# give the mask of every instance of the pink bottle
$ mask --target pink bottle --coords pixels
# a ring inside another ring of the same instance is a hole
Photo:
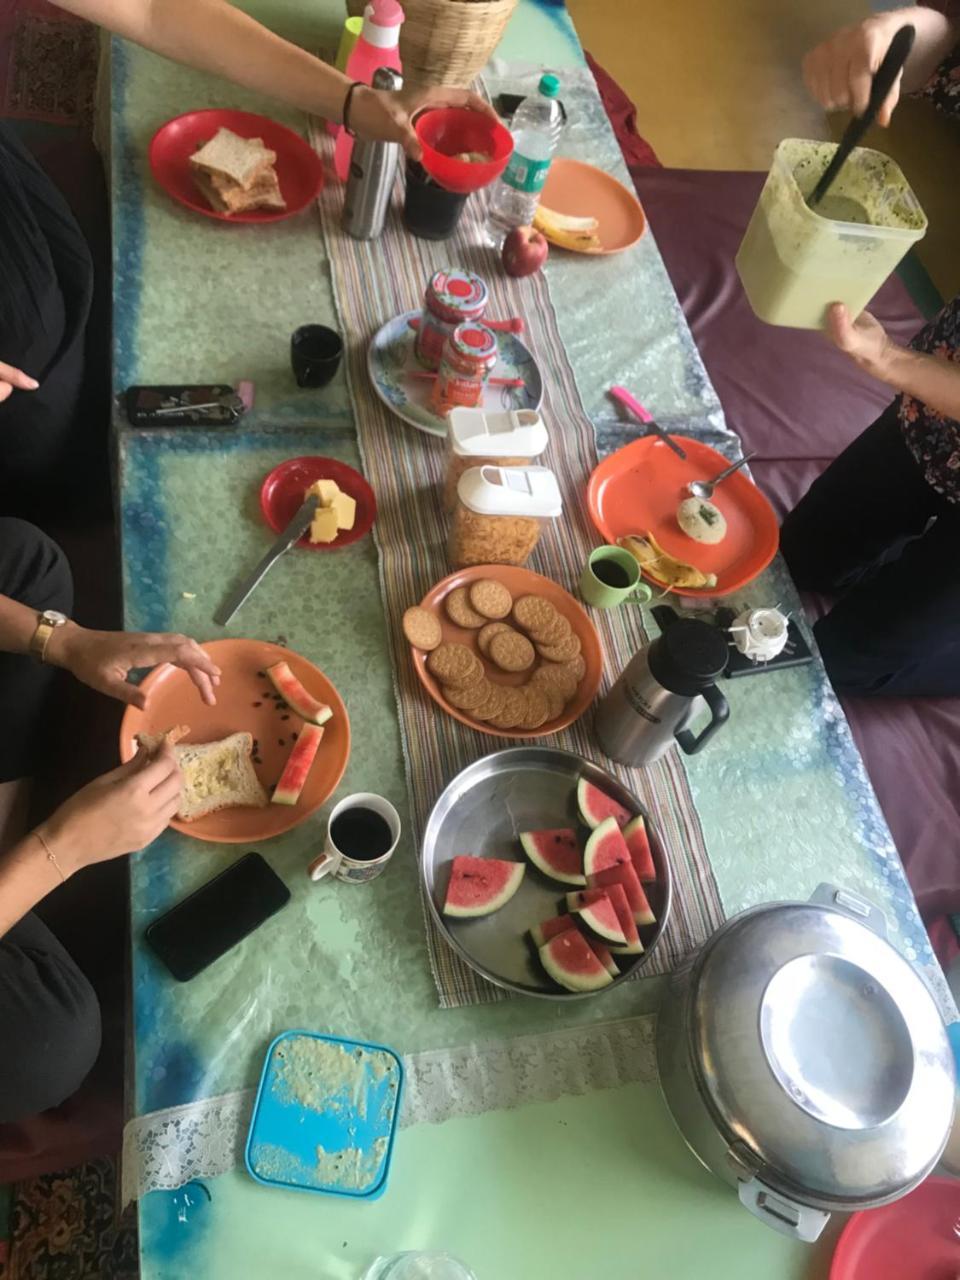
[[[402,70],[398,48],[400,28],[405,16],[399,0],[372,0],[365,8],[362,31],[347,62],[345,73],[350,81],[371,85],[376,69],[387,66],[400,74]],[[334,160],[335,172],[342,182],[347,180],[354,141],[342,128],[338,128]]]

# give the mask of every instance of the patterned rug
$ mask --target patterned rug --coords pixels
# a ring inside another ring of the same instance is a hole
[[[139,1273],[136,1216],[134,1208],[119,1214],[119,1158],[103,1158],[79,1166],[67,1173],[51,1174],[15,1185],[10,1226],[9,1256],[5,1266],[0,1263],[0,1280],[137,1280]]]
[[[0,117],[74,126],[91,124],[99,53],[99,33],[93,25],[41,0],[0,0]]]

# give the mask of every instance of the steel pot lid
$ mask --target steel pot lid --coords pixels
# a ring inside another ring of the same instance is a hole
[[[764,906],[731,920],[707,945],[695,965],[691,990],[690,1047],[701,1093],[728,1140],[766,1182],[821,1208],[853,1207],[892,1199],[919,1181],[935,1165],[952,1124],[955,1075],[951,1050],[935,1000],[919,976],[889,943],[843,911],[813,903]]]

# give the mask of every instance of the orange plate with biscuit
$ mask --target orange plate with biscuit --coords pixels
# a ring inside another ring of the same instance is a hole
[[[351,733],[346,708],[333,684],[313,663],[286,648],[267,642],[238,638],[213,641],[202,646],[222,671],[216,706],[206,706],[186,672],[165,663],[147,676],[141,687],[149,694],[145,711],[128,706],[120,727],[120,754],[125,762],[136,752],[136,733],[158,734],[181,723],[191,728],[183,744],[215,741],[240,731],[249,731],[257,742],[254,769],[269,794],[278,780],[304,721],[269,695],[275,691],[264,673],[267,667],[284,659],[308,692],[331,707],[333,711],[298,803],[293,806],[268,804],[265,808],[228,808],[187,823],[175,819],[170,825],[184,834],[209,842],[243,843],[268,839],[294,828],[319,809],[339,785],[350,755]]]
[[[466,644],[483,665],[485,674],[492,683],[515,688],[523,684],[532,672],[508,674],[480,653],[477,642],[478,630],[459,627],[448,617],[444,603],[452,591],[485,579],[491,579],[505,586],[515,600],[527,595],[543,597],[567,621],[580,642],[585,669],[577,690],[560,715],[533,729],[501,729],[473,718],[447,701],[440,683],[427,668],[428,653],[410,646],[415,669],[428,694],[451,716],[481,733],[497,737],[515,739],[536,739],[558,732],[572,724],[587,710],[597,693],[602,675],[602,649],[597,631],[584,610],[568,592],[551,580],[521,567],[502,565],[487,565],[468,568],[450,575],[435,585],[422,600],[421,607],[436,617],[440,624],[443,643]]]

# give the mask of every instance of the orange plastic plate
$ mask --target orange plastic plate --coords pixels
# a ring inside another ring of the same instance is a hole
[[[566,216],[595,217],[598,221],[597,235],[601,243],[601,249],[579,251],[592,254],[610,254],[623,251],[637,242],[646,230],[646,220],[642,207],[634,195],[616,179],[604,171],[581,161],[559,157],[552,162],[541,198],[543,206]]]

